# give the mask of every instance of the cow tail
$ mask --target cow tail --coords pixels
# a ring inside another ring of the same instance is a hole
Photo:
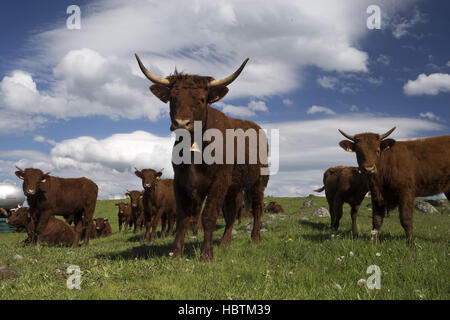
[[[319,193],[323,191],[324,191],[325,187],[325,186],[320,187],[322,188],[316,189],[314,191]]]

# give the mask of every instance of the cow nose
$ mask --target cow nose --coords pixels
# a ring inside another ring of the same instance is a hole
[[[29,194],[32,195],[36,192],[34,190],[30,189],[26,192]]]
[[[172,124],[172,126],[176,129],[180,128],[183,129],[190,129],[191,122],[190,120],[176,119],[175,119]]]
[[[9,224],[9,219],[6,219],[6,223]]]
[[[369,173],[374,173],[376,172],[375,167],[376,166],[368,166],[364,167],[365,171]]]
[[[145,184],[144,187],[146,188],[150,188],[151,185],[149,184]]]

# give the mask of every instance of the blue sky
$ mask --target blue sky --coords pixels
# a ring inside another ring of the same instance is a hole
[[[20,184],[13,174],[14,166],[43,168],[58,176],[88,176],[99,184],[101,198],[120,197],[126,188],[139,188],[139,181],[134,176],[132,167],[167,167],[166,175],[170,177],[170,139],[168,107],[151,95],[148,82],[139,72],[133,54],[138,52],[146,65],[159,75],[166,76],[176,69],[219,78],[235,70],[248,55],[250,60],[242,75],[229,87],[230,92],[216,107],[232,116],[253,120],[265,127],[280,130],[280,172],[271,178],[267,193],[282,196],[306,195],[321,184],[323,170],[334,165],[356,165],[355,156],[342,151],[337,144],[340,139],[337,128],[353,133],[364,131],[385,131],[397,125],[393,138],[404,139],[449,134],[450,109],[448,104],[450,89],[450,42],[448,38],[450,5],[447,1],[340,1],[284,1],[269,3],[255,1],[187,2],[134,1],[23,1],[2,3],[0,13],[0,134],[0,181]],[[73,3],[79,5],[81,10],[81,30],[66,29],[66,8]],[[381,8],[381,30],[368,30],[366,7],[375,3]]]

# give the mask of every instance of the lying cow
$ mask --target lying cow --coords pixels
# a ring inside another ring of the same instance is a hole
[[[118,203],[114,204],[118,207],[118,218],[119,232],[121,232],[122,228],[122,223],[124,226],[124,230],[126,233],[127,229],[133,225],[132,212],[131,205],[128,203],[124,203],[120,202],[122,203]]]
[[[60,245],[72,245],[76,235],[74,229],[67,223],[54,217],[50,217],[45,229],[37,238],[37,243],[41,244]],[[6,221],[9,226],[26,231],[29,237],[25,241],[26,244],[32,242],[34,234],[34,224],[28,208],[22,207],[12,213]]]
[[[281,205],[273,201],[272,201],[265,207],[264,212],[279,213],[284,212],[284,210]]]
[[[108,219],[104,218],[95,218],[96,232],[96,237],[106,237],[112,234],[112,229],[110,224],[109,223]]]
[[[339,144],[343,149],[349,152],[355,152],[359,168],[368,177],[372,201],[373,229],[373,237],[377,239],[382,225],[386,207],[393,210],[398,204],[400,221],[409,243],[413,243],[413,217],[415,197],[436,195],[442,193],[450,200],[450,135],[404,141],[398,141],[386,138],[395,130],[395,127],[384,134],[366,133],[351,135],[339,130],[348,140],[342,140]]]
[[[337,230],[343,213],[343,204],[347,203],[351,206],[352,230],[353,234],[357,235],[357,226],[356,221],[358,212],[360,205],[369,189],[367,178],[357,167],[352,167],[336,166],[326,170],[323,176],[323,182],[324,186],[314,191],[318,192],[322,192],[324,189],[329,206],[331,219],[331,227]]]

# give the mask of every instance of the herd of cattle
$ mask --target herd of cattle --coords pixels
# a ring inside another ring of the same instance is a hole
[[[261,218],[264,210],[279,212],[284,211],[277,203],[271,203],[264,209],[263,197],[270,176],[261,174],[261,169],[268,166],[258,157],[256,163],[249,164],[249,147],[246,143],[246,164],[237,164],[237,154],[234,148],[234,164],[185,164],[173,164],[174,179],[162,179],[162,169],[158,171],[151,169],[135,170],[135,175],[141,179],[143,190],[126,191],[130,203],[117,203],[118,211],[119,231],[134,226],[135,233],[145,226],[145,239],[151,242],[155,239],[157,226],[161,225],[161,236],[171,235],[174,230],[173,257],[183,255],[184,241],[187,230],[192,228],[195,235],[200,225],[205,232],[201,252],[201,259],[206,260],[214,258],[212,240],[217,218],[222,215],[226,224],[220,245],[230,245],[234,221],[249,213],[253,216],[252,242],[260,241]],[[331,214],[331,227],[338,228],[344,201],[350,204],[353,224],[352,231],[357,233],[356,218],[359,207],[365,195],[370,191],[373,217],[373,236],[378,237],[386,211],[398,206],[400,221],[409,242],[413,243],[413,220],[414,198],[420,196],[429,196],[443,193],[450,201],[450,135],[416,140],[398,141],[388,138],[395,128],[384,134],[366,133],[351,135],[339,130],[347,139],[338,143],[344,150],[356,153],[358,167],[334,167],[327,170],[323,177],[324,186],[318,192],[325,190]],[[94,182],[86,178],[57,178],[34,168],[18,169],[15,174],[23,181],[23,189],[29,205],[29,211],[16,212],[21,218],[29,235],[27,242],[56,242],[49,235],[58,223],[61,230],[71,230],[64,233],[64,243],[71,243],[75,248],[84,237],[83,247],[88,245],[90,238],[97,235],[103,236],[112,233],[108,221],[92,222],[99,188]],[[136,53],[136,58],[143,74],[153,83],[150,87],[151,92],[165,103],[170,102],[171,130],[185,129],[193,135],[194,121],[201,121],[203,130],[216,129],[223,133],[224,145],[227,145],[225,131],[229,129],[256,130],[262,129],[253,122],[229,117],[209,105],[224,97],[228,91],[227,86],[237,78],[244,68],[248,59],[232,75],[220,80],[209,77],[176,73],[166,78],[160,78],[147,70]],[[54,215],[64,216],[66,222],[54,219]],[[12,223],[16,217],[10,217],[8,221]],[[203,142],[204,148],[210,142]],[[258,142],[257,149],[262,149]]]

